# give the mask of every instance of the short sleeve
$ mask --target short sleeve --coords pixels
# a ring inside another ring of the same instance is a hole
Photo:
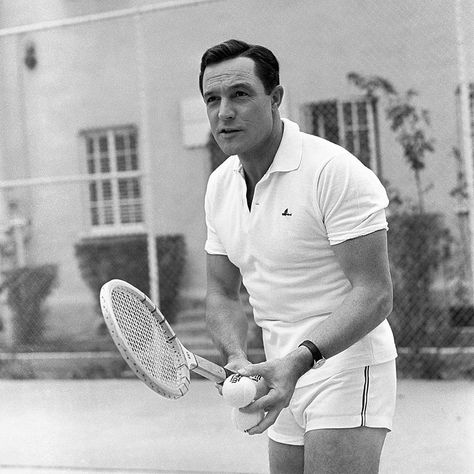
[[[346,152],[336,156],[329,160],[319,175],[317,186],[317,201],[321,211],[329,242],[332,245],[380,230],[388,228],[385,211],[389,201],[385,189],[375,174],[350,153]]]
[[[209,254],[227,255],[227,253],[222,244],[218,236],[213,223],[213,214],[212,197],[211,199],[212,191],[212,186],[211,181],[209,181],[205,197],[205,212],[207,232],[207,236],[205,244],[205,251]]]

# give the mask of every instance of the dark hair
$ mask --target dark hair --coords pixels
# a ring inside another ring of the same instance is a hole
[[[262,82],[266,93],[269,94],[279,83],[279,64],[274,54],[268,49],[262,46],[250,44],[239,40],[232,39],[209,48],[203,55],[201,61],[199,80],[199,87],[202,95],[203,91],[203,78],[204,72],[207,66],[238,57],[247,57],[253,60],[255,64],[255,72],[257,76]]]

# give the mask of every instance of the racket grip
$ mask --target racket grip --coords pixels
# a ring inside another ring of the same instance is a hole
[[[250,379],[254,381],[256,385],[256,394],[254,399],[256,400],[267,394],[269,392],[269,388],[265,380],[262,376],[258,375],[253,375],[255,376],[250,376]]]

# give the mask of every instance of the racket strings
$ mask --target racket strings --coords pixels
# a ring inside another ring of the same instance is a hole
[[[147,306],[131,293],[125,290],[115,289],[112,295],[112,301],[117,322],[126,341],[136,357],[147,373],[158,381],[171,389],[177,389],[181,382],[178,372],[179,366],[179,356],[168,341],[167,334],[162,326],[153,315]]]

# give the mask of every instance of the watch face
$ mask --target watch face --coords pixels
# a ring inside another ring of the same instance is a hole
[[[324,358],[322,358],[320,359],[314,363],[313,368],[318,368],[322,366],[326,361],[326,359]]]

